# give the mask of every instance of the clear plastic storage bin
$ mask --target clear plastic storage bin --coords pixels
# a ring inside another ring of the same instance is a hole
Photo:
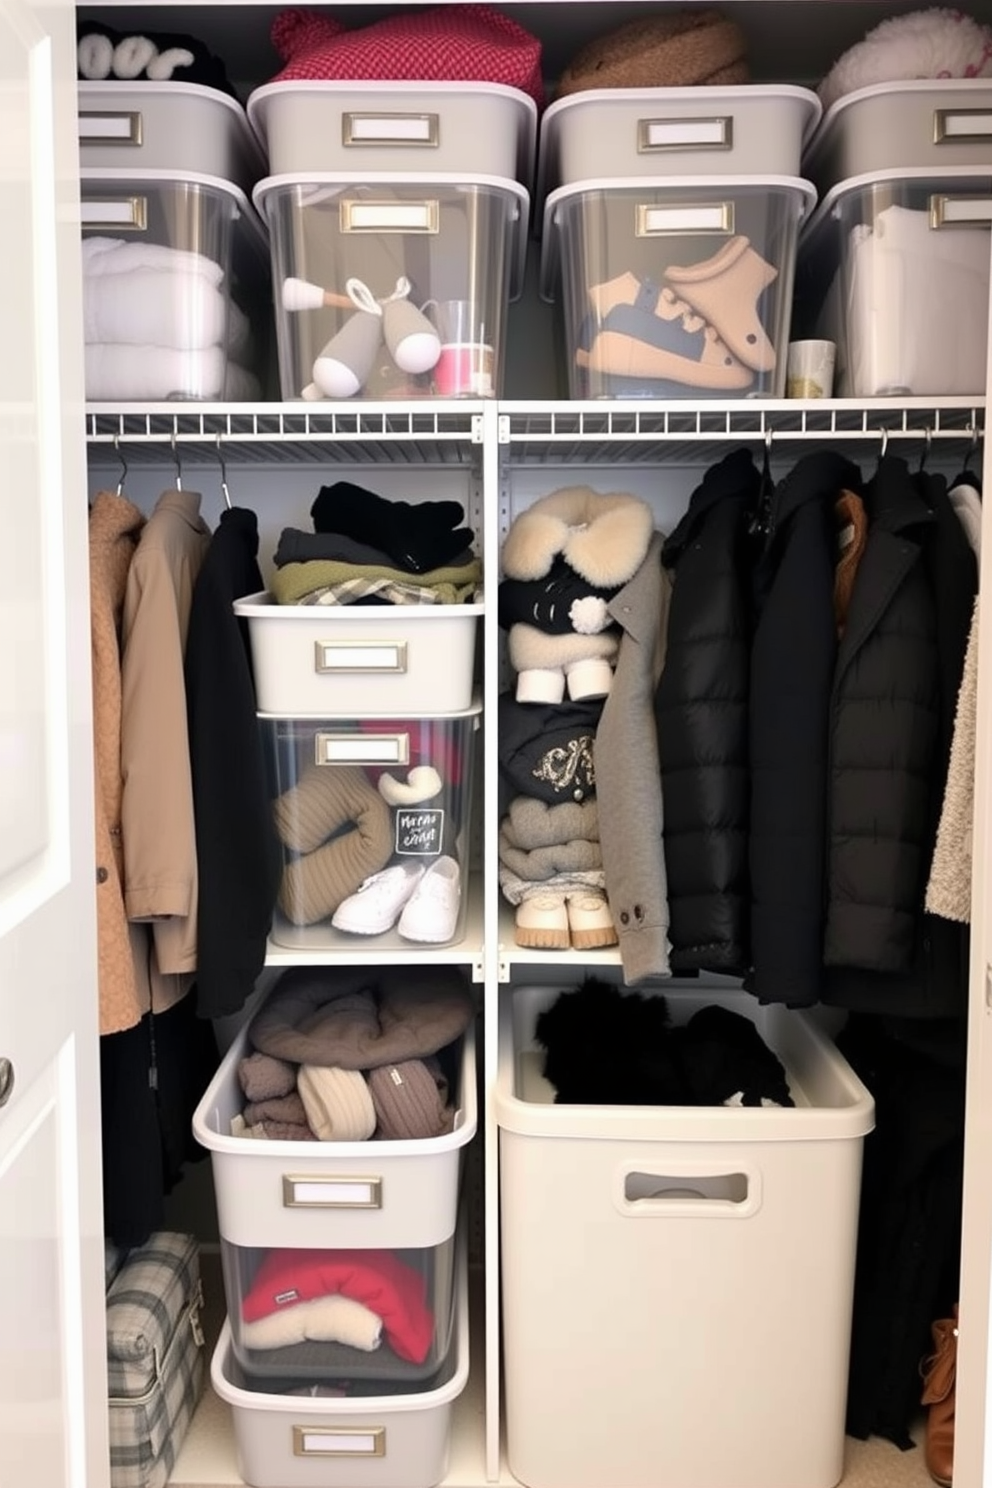
[[[477,702],[461,713],[396,719],[286,718],[259,715],[271,768],[274,819],[283,854],[283,871],[271,936],[277,944],[295,948],[338,949],[368,942],[373,950],[454,944],[463,937],[468,887],[469,833],[474,747],[482,705]]]
[[[600,180],[559,188],[546,201],[541,289],[551,299],[560,278],[569,394],[572,398],[723,398],[783,396],[797,235],[800,221],[815,194],[801,179],[719,178],[674,180]]]
[[[983,396],[986,380],[992,169],[979,173],[961,169],[939,178],[929,172],[886,172],[842,182],[828,194],[805,230],[800,243],[796,317],[806,333],[836,341],[835,391],[843,397]]]
[[[472,706],[477,627],[483,611],[481,604],[421,606],[402,605],[362,606],[279,605],[266,592],[235,601],[234,611],[248,623],[257,701],[262,712],[288,714],[299,713],[415,711],[428,696],[439,711],[459,712]]]
[[[873,1099],[833,1044],[807,1015],[778,1006],[761,1006],[743,993],[679,987],[665,993],[673,1025],[713,1002],[747,1017],[784,1066],[795,1108],[557,1105],[534,1036],[537,1016],[560,995],[554,986],[522,986],[501,997],[495,1111],[500,1133],[501,1290],[508,1464],[516,1479],[532,1488],[656,1488],[660,1481],[695,1488],[831,1488],[843,1475],[847,1378],[863,1140],[874,1124]]]
[[[254,401],[265,395],[267,354],[272,321],[268,242],[259,218],[241,190],[224,180],[189,173],[82,170],[83,299],[86,391],[87,401],[150,402],[173,400]]]
[[[230,1321],[225,1321],[211,1363],[212,1388],[231,1409],[239,1474],[249,1488],[435,1488],[448,1471],[453,1405],[466,1387],[469,1369],[468,1290],[464,1246],[458,1248],[454,1334],[447,1362],[430,1388],[411,1393],[368,1393],[369,1382],[357,1382],[353,1393],[336,1398],[315,1394],[305,1385],[298,1395],[282,1391],[263,1392],[251,1387],[234,1354]]]
[[[414,1249],[383,1248],[236,1246],[221,1237],[222,1266],[233,1353],[251,1388],[282,1391],[310,1383],[360,1384],[390,1392],[415,1392],[432,1387],[448,1360],[453,1339],[455,1234],[434,1247]],[[333,1235],[333,1214],[327,1214],[327,1235]]]
[[[917,78],[875,84],[846,93],[829,108],[808,145],[802,168],[821,194],[849,178],[884,171],[925,169],[937,177],[950,168],[988,169],[992,151],[992,80],[985,78]]]
[[[703,172],[798,176],[803,146],[823,112],[817,95],[808,89],[778,83],[724,86],[592,89],[571,93],[551,104],[542,117],[539,156],[540,195],[567,184],[610,177],[698,176]]]
[[[501,392],[507,303],[520,289],[530,201],[523,187],[508,179],[363,174],[270,177],[256,185],[254,198],[270,227],[281,388],[284,399],[497,397]]]
[[[471,178],[480,174],[517,180],[530,189],[536,157],[537,108],[533,99],[518,89],[495,83],[387,80],[357,82],[317,79],[267,84],[253,91],[247,101],[248,118],[267,152],[271,174],[346,171],[390,172],[397,175],[444,171]]]
[[[83,168],[110,169],[189,171],[228,180],[246,194],[266,171],[266,160],[247,119],[245,108],[235,98],[215,88],[185,82],[144,80],[135,83],[92,81],[77,82],[80,163]]]

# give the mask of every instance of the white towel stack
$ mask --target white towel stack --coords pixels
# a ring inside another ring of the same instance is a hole
[[[246,316],[225,292],[223,268],[203,255],[158,245],[101,237],[83,239],[85,372],[87,398],[92,401],[164,401],[170,399],[247,401],[260,397],[259,381],[248,368],[252,352],[250,327]]]

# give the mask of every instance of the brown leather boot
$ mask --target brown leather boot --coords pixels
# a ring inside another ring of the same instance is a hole
[[[932,1325],[934,1352],[922,1365],[924,1386],[921,1403],[929,1408],[926,1431],[925,1454],[927,1469],[935,1482],[945,1488],[952,1483],[954,1435],[956,1365],[958,1329],[958,1305],[954,1304],[952,1317],[936,1320]]]

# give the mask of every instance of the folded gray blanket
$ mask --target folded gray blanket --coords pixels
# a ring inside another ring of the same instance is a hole
[[[297,1063],[363,1071],[412,1059],[425,1059],[460,1038],[474,1012],[474,1001],[464,973],[457,967],[440,965],[424,967],[294,967],[283,974],[248,1027],[249,1043],[260,1052]]]

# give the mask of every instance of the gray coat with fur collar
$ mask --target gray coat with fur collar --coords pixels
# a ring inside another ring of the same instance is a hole
[[[595,753],[601,848],[607,895],[618,937],[625,984],[630,985],[649,977],[669,975],[668,902],[663,843],[663,807],[654,715],[654,692],[663,668],[672,580],[660,562],[664,534],[656,532],[636,573],[609,604],[610,616],[622,628],[613,684],[605,703],[596,734]]]

